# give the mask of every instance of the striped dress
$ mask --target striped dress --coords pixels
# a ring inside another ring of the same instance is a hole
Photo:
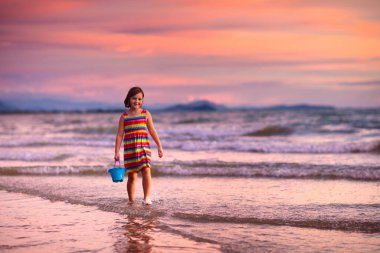
[[[147,111],[143,109],[140,115],[134,116],[129,116],[127,112],[123,112],[124,122],[124,141],[123,139],[124,147],[124,166],[127,172],[128,173],[133,172],[137,172],[145,168],[151,168],[151,152],[149,140],[148,138],[147,121],[146,117]]]

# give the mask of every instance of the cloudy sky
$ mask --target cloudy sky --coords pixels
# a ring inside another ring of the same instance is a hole
[[[161,104],[180,103],[203,99],[232,106],[243,105],[263,106],[278,104],[293,104],[302,103],[341,106],[380,106],[380,0],[330,0],[322,1],[308,0],[266,1],[252,0],[244,1],[202,0],[198,1],[176,0],[113,1],[95,0],[73,0],[69,1],[39,0],[34,1],[2,0],[0,4],[0,66],[0,98],[58,98],[79,101],[122,102],[129,88],[137,84],[145,90],[147,104]]]

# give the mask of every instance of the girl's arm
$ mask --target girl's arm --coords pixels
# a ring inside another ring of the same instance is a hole
[[[121,115],[119,121],[118,129],[115,142],[115,155],[114,157],[115,161],[119,161],[120,159],[120,148],[122,140],[124,136],[124,117],[125,116]]]
[[[157,145],[158,149],[158,156],[161,158],[163,155],[163,151],[161,143],[158,135],[154,126],[152,118],[150,113],[148,112],[150,111],[146,111],[147,117],[147,127],[150,134]]]

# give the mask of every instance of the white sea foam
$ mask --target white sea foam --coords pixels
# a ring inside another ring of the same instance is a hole
[[[374,147],[377,143],[377,141],[368,141],[364,142],[346,141],[339,142],[335,141],[327,142],[319,140],[318,139],[314,142],[309,141],[305,142],[295,141],[293,139],[285,137],[278,137],[270,139],[253,139],[249,137],[244,138],[231,139],[217,140],[188,140],[165,142],[165,147],[173,149],[178,149],[190,151],[207,150],[226,150],[251,152],[274,153],[333,153],[331,154],[346,153],[371,152]]]
[[[0,175],[66,175],[70,174],[83,175],[98,175],[107,174],[108,168],[99,166],[71,166],[49,166],[15,167],[6,167],[0,168]]]
[[[288,178],[332,179],[343,179],[373,181],[380,181],[380,166],[372,165],[363,166],[353,165],[326,165],[287,163],[247,163],[212,161],[199,160],[190,162],[176,161],[168,163],[156,162],[152,169],[154,175],[189,176],[206,176],[229,177],[253,177]],[[82,175],[102,175],[107,174],[108,167],[103,166],[35,166],[33,167],[6,167],[0,168],[0,175],[65,175],[69,174]]]
[[[300,178],[323,179],[346,179],[359,180],[380,181],[380,166],[372,165],[367,166],[339,165],[323,165],[308,164],[286,163],[231,163],[233,162],[228,163],[217,161],[200,161],[186,162],[176,161],[169,164],[159,164],[157,169],[159,174],[166,175],[193,176],[217,176],[240,177],[262,177],[285,178]]]

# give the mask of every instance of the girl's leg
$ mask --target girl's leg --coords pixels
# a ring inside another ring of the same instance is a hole
[[[136,185],[137,177],[138,173],[136,172],[130,172],[132,173],[128,173],[127,189],[128,193],[129,200],[130,202],[134,202],[134,200]]]
[[[144,200],[150,199],[151,189],[151,172],[150,168],[146,168],[142,170],[142,183],[144,194]]]

